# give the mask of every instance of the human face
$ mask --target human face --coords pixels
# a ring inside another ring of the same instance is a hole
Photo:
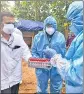
[[[1,32],[0,32],[5,39],[8,40],[9,40],[9,39],[11,35],[9,34],[7,34],[4,32],[3,31],[4,24],[14,23],[15,21],[14,17],[10,17],[5,16],[2,18],[2,22],[0,26],[1,31],[0,29]]]

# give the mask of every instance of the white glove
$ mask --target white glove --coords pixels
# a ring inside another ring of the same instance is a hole
[[[62,77],[64,80],[65,78],[65,77],[70,66],[70,62],[64,58],[61,58],[63,57],[59,54],[55,55],[51,60],[52,61],[50,61],[52,66],[57,68],[59,73]]]
[[[53,56],[50,61],[52,66],[55,67],[57,67],[57,61],[58,61],[62,58],[61,55],[62,54],[57,54]]]
[[[60,70],[64,70],[67,71],[67,70],[70,65],[69,61],[63,58],[59,58],[61,59],[58,59],[56,64],[58,69]]]

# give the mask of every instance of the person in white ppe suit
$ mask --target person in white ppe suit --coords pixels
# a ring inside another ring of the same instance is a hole
[[[52,66],[57,67],[58,70],[62,78],[65,80],[66,84],[66,93],[69,94],[69,93],[72,94],[74,93],[79,94],[83,94],[83,2],[81,1],[75,1],[71,4],[70,5],[68,9],[67,14],[66,16],[69,21],[71,21],[71,24],[69,28],[71,32],[73,32],[75,35],[76,36],[72,42],[65,56],[65,58],[62,58],[61,55],[58,54],[54,55],[54,56],[51,60],[51,62]],[[49,54],[51,53],[53,52],[49,52]],[[47,53],[48,55],[48,50]]]
[[[21,69],[22,65],[21,64],[23,58],[27,63],[28,61],[28,60],[31,56],[31,55],[30,51],[27,45],[24,41],[22,36],[16,33],[14,33],[16,29],[15,29],[13,24],[14,18],[13,20],[14,16],[11,13],[7,12],[3,13],[1,13],[1,22],[2,22],[0,26],[1,26],[1,94],[7,94],[5,93],[12,94],[18,94],[19,86],[19,84],[22,79],[22,67]]]

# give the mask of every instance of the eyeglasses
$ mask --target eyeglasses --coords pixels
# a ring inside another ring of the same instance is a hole
[[[13,24],[15,28],[16,24],[16,22],[8,22],[4,24]]]
[[[8,23],[4,23],[7,24],[15,24],[15,22],[6,22]]]
[[[47,24],[46,27],[54,27],[50,24]]]

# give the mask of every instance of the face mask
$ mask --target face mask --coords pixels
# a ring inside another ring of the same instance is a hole
[[[46,27],[46,32],[50,35],[52,35],[55,31],[55,29],[51,27]]]
[[[3,31],[4,32],[7,34],[12,34],[14,31],[14,25],[12,24],[4,24]]]
[[[16,27],[16,23],[14,22],[9,22],[5,24],[13,24],[14,26],[15,27]]]

